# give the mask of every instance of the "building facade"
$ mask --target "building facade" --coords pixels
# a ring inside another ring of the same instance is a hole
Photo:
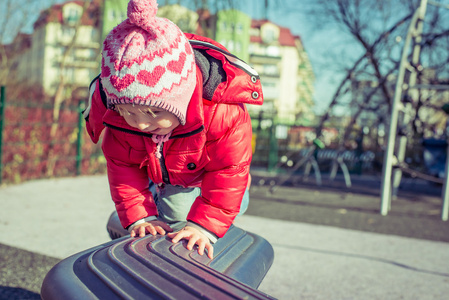
[[[313,106],[313,92],[314,74],[300,37],[294,36],[288,28],[282,27],[266,20],[251,20],[250,16],[236,10],[219,11],[214,17],[205,11],[195,12],[178,5],[168,5],[159,7],[158,16],[169,18],[186,32],[197,32],[200,28],[199,23],[207,14],[211,29],[215,29],[214,39],[225,46],[230,52],[247,62],[260,74],[264,96],[264,106],[248,106],[251,114],[256,115],[263,112],[275,119],[276,123],[289,126],[298,125],[310,126],[314,119]],[[98,75],[101,55],[102,42],[107,33],[126,18],[127,0],[112,0],[108,1],[94,0],[83,15],[83,1],[71,1],[55,5],[42,13],[35,24],[35,30],[31,37],[30,49],[22,54],[16,64],[18,79],[25,81],[31,85],[41,85],[46,94],[53,95],[62,77],[69,87],[68,91],[87,86],[92,78]]]
[[[101,40],[104,40],[109,32],[115,27],[127,18],[127,8],[129,0],[108,0],[106,1],[102,1],[102,5],[103,5],[102,9],[103,13],[102,12],[101,33]]]
[[[274,115],[277,123],[288,125],[308,125],[314,121],[313,104],[313,91],[314,75],[311,65],[301,41],[298,36],[294,36],[288,28],[282,27],[266,20],[253,20],[250,33],[249,60],[250,64],[256,69],[260,75],[264,94],[264,105],[259,108],[251,108],[255,114],[261,111]]]
[[[217,22],[216,27],[215,40],[224,46],[232,53],[244,61],[249,62],[249,46],[250,42],[249,37],[248,39],[251,26],[251,17],[242,12],[237,10],[228,10],[224,11],[218,11],[216,21]]]
[[[93,77],[98,73],[100,44],[100,32],[98,28],[97,18],[93,17],[99,12],[93,6],[83,14],[83,2],[77,1],[71,1],[59,5],[55,5],[41,13],[35,24],[29,48],[21,55],[16,57],[14,63],[16,80],[27,86],[41,87],[43,92],[48,95],[54,95],[60,82],[64,81],[68,95],[79,88],[85,88]]]

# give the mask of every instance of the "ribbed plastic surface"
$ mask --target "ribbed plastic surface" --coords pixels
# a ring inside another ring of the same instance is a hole
[[[164,236],[148,236],[141,238],[124,237],[83,252],[63,260],[48,273],[42,285],[41,296],[43,300],[58,299],[246,299],[274,299],[256,289],[273,262],[273,249],[267,241],[258,236],[232,226],[225,237],[214,246],[214,260],[209,260],[206,255],[201,256],[194,250],[190,251],[185,248],[186,242],[174,244]]]

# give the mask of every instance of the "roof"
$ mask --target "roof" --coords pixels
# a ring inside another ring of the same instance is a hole
[[[252,20],[251,24],[251,28],[254,28],[259,29],[265,24],[269,23],[273,24],[278,27],[279,27],[280,31],[280,33],[278,41],[281,46],[287,46],[296,47],[296,40],[300,40],[300,36],[292,34],[290,29],[286,27],[280,26],[268,20],[264,19],[260,20]],[[253,43],[262,43],[262,39],[260,35],[258,36],[251,36],[249,40]]]
[[[74,0],[72,1],[67,1],[63,3],[56,4],[45,10],[41,11],[39,16],[37,20],[34,24],[35,29],[41,26],[45,25],[49,23],[59,23],[63,24],[63,17],[62,13],[63,11],[63,7],[68,4],[73,3],[83,7],[85,1]],[[99,21],[100,13],[100,4],[101,0],[93,0],[82,17],[81,24],[84,25],[97,26]]]
[[[291,30],[285,27],[280,27],[280,31],[279,42],[282,46],[289,46],[296,47],[295,38],[290,31]]]

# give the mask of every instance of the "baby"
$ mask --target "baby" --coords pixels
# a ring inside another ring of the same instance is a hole
[[[263,100],[260,81],[256,72],[229,52],[221,45],[209,39],[191,34],[185,34],[175,25],[167,19],[156,17],[157,5],[156,0],[130,0],[128,7],[128,18],[111,31],[104,41],[101,75],[92,82],[89,107],[84,113],[87,123],[87,129],[93,141],[97,143],[103,129],[102,149],[106,159],[110,189],[122,226],[128,229],[132,237],[158,234],[167,236],[175,243],[183,239],[188,240],[187,247],[190,251],[196,245],[201,256],[207,251],[208,258],[213,258],[213,244],[226,233],[237,215],[243,213],[248,204],[249,171],[252,154],[251,142],[252,134],[251,120],[244,103],[261,105]],[[173,232],[171,226],[184,221],[181,231]]]

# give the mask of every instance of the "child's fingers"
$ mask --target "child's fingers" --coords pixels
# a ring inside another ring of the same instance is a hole
[[[154,235],[156,234],[165,235],[166,233],[166,231],[164,230],[165,229],[159,226],[156,226],[155,228],[155,232],[156,231]]]
[[[148,232],[149,233],[153,235],[158,235],[156,234],[165,235],[166,233],[166,227],[161,225],[162,224],[149,224],[146,228]],[[171,229],[170,227],[169,229]]]
[[[199,255],[203,255],[204,254],[204,250],[206,245],[206,242],[201,239],[199,239],[196,243],[198,246],[198,253]]]
[[[213,246],[209,243],[207,243],[205,247],[208,253],[208,257],[211,259],[213,259]]]
[[[177,234],[177,232],[173,233],[171,232],[172,233],[167,233],[167,237],[171,238],[172,240]]]
[[[171,238],[173,243],[176,243],[183,239],[187,239],[188,243],[186,247],[188,250],[192,250],[195,245],[195,243],[198,247],[198,253],[199,255],[203,255],[205,251],[206,248],[207,252],[207,256],[211,259],[213,259],[213,247],[209,242],[208,240],[206,241],[198,236],[194,234],[189,234],[183,230],[175,233],[169,233],[168,232],[167,237]]]
[[[183,231],[178,231],[180,232],[170,234],[169,237],[172,238],[172,242],[175,243],[179,242],[179,241],[185,237],[185,234],[184,236]]]
[[[140,228],[139,226],[139,235],[140,237],[144,237],[146,233],[146,228],[145,226],[141,226]]]
[[[146,226],[145,227],[146,231],[152,235],[156,235],[158,232],[156,228],[151,224],[150,224]]]
[[[198,239],[199,238],[195,236],[191,236],[187,245],[187,249],[190,250],[192,250],[194,245],[197,244]]]
[[[188,230],[183,230],[175,232],[165,223],[162,222],[157,225],[150,224],[146,226],[141,226],[131,231],[131,237],[135,237],[138,233],[140,237],[144,237],[147,232],[153,235],[159,234],[163,235],[167,234],[167,237],[171,238],[173,243],[177,243],[183,239],[189,240],[188,241],[186,248],[191,251],[196,244],[198,247],[198,254],[203,256],[206,249],[207,251],[207,256],[211,259],[213,259],[213,246],[206,240],[197,234],[193,233]],[[166,227],[169,234],[165,231]]]

